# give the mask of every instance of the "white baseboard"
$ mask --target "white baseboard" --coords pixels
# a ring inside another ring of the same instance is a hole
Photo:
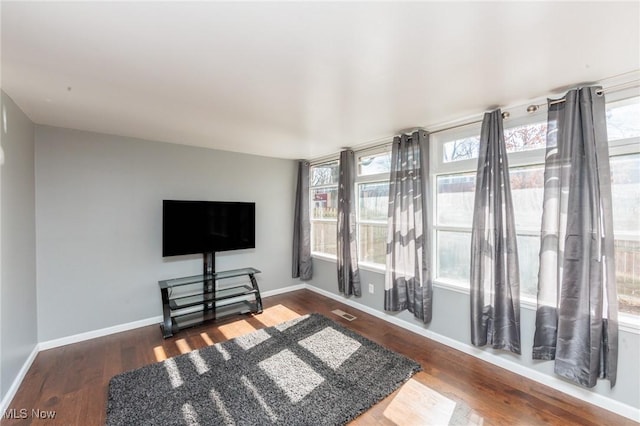
[[[350,299],[310,285],[306,283],[306,288],[312,291],[353,307],[388,322],[428,338],[512,372],[555,389],[568,395],[635,421],[640,423],[640,409],[634,407],[563,381],[562,380],[534,370],[511,360],[494,355],[489,352],[436,333],[396,317],[374,309]]]
[[[132,322],[109,327],[87,332],[77,334],[61,338],[46,341],[39,343],[38,348],[40,351],[89,340],[95,338],[117,333],[155,324],[160,324],[163,320],[162,316],[158,316],[149,318]]]
[[[39,346],[36,344],[24,363],[8,390],[2,399],[0,403],[0,415],[4,414],[10,407],[9,405],[12,401],[15,396],[27,373],[34,361],[36,357],[39,352]]]
[[[273,290],[269,290],[261,293],[262,298],[264,298],[282,294],[303,289],[306,289],[310,287],[306,284],[304,283],[300,284],[294,285],[287,287],[281,288]]]
[[[114,326],[77,334],[56,339],[40,342],[37,348],[41,351],[80,342],[117,333],[155,324],[160,324],[163,320],[163,316],[154,317]],[[308,288],[307,284],[300,284],[278,289],[261,292],[262,297],[264,298],[303,289]]]

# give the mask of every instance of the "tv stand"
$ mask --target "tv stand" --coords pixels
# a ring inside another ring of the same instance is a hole
[[[262,312],[262,301],[255,274],[262,272],[252,267],[218,272],[213,272],[212,261],[207,262],[207,254],[205,254],[204,273],[200,275],[159,281],[163,308],[163,322],[161,326],[163,337],[167,338],[185,328],[196,326],[221,317],[236,314],[254,313],[258,314]],[[223,287],[218,287],[217,281],[223,280],[237,278],[233,283]],[[248,284],[244,276],[249,278]]]

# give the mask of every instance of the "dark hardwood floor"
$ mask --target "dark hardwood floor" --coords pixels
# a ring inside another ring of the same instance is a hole
[[[540,424],[613,425],[636,424],[630,420],[563,394],[555,390],[405,330],[333,300],[307,290],[301,290],[264,299],[265,313],[255,316],[237,316],[218,323],[186,330],[169,339],[163,339],[157,325],[137,329],[45,351],[39,353],[9,408],[57,412],[54,421],[35,418],[4,420],[3,425],[25,424],[97,425],[104,424],[109,380],[116,374],[225,340],[308,313],[319,312],[378,343],[420,362],[424,369],[402,387],[355,420],[354,425],[389,425],[446,424],[454,420],[456,424],[478,424],[533,425]],[[358,317],[352,323],[330,313],[335,309],[340,309]]]

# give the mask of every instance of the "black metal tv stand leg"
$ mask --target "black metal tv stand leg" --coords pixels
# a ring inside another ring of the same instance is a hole
[[[203,254],[203,274],[206,278],[206,276],[212,276],[215,271],[215,252],[207,252]],[[203,294],[206,294],[210,292],[215,292],[215,279],[208,280],[203,280]],[[210,303],[205,304],[203,311],[213,311],[213,318],[216,318],[216,307],[215,301]]]
[[[173,329],[171,313],[169,297],[169,289],[164,288],[161,289],[161,293],[163,309],[163,322],[162,327],[163,337],[166,338],[173,336]]]
[[[252,286],[256,291],[255,295],[256,303],[257,314],[262,313],[263,310],[261,297],[256,278],[255,277],[253,273],[249,275]]]

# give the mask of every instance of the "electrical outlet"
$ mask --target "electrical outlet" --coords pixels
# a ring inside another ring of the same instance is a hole
[[[369,283],[369,292],[370,294],[374,294],[374,285],[371,283]]]

